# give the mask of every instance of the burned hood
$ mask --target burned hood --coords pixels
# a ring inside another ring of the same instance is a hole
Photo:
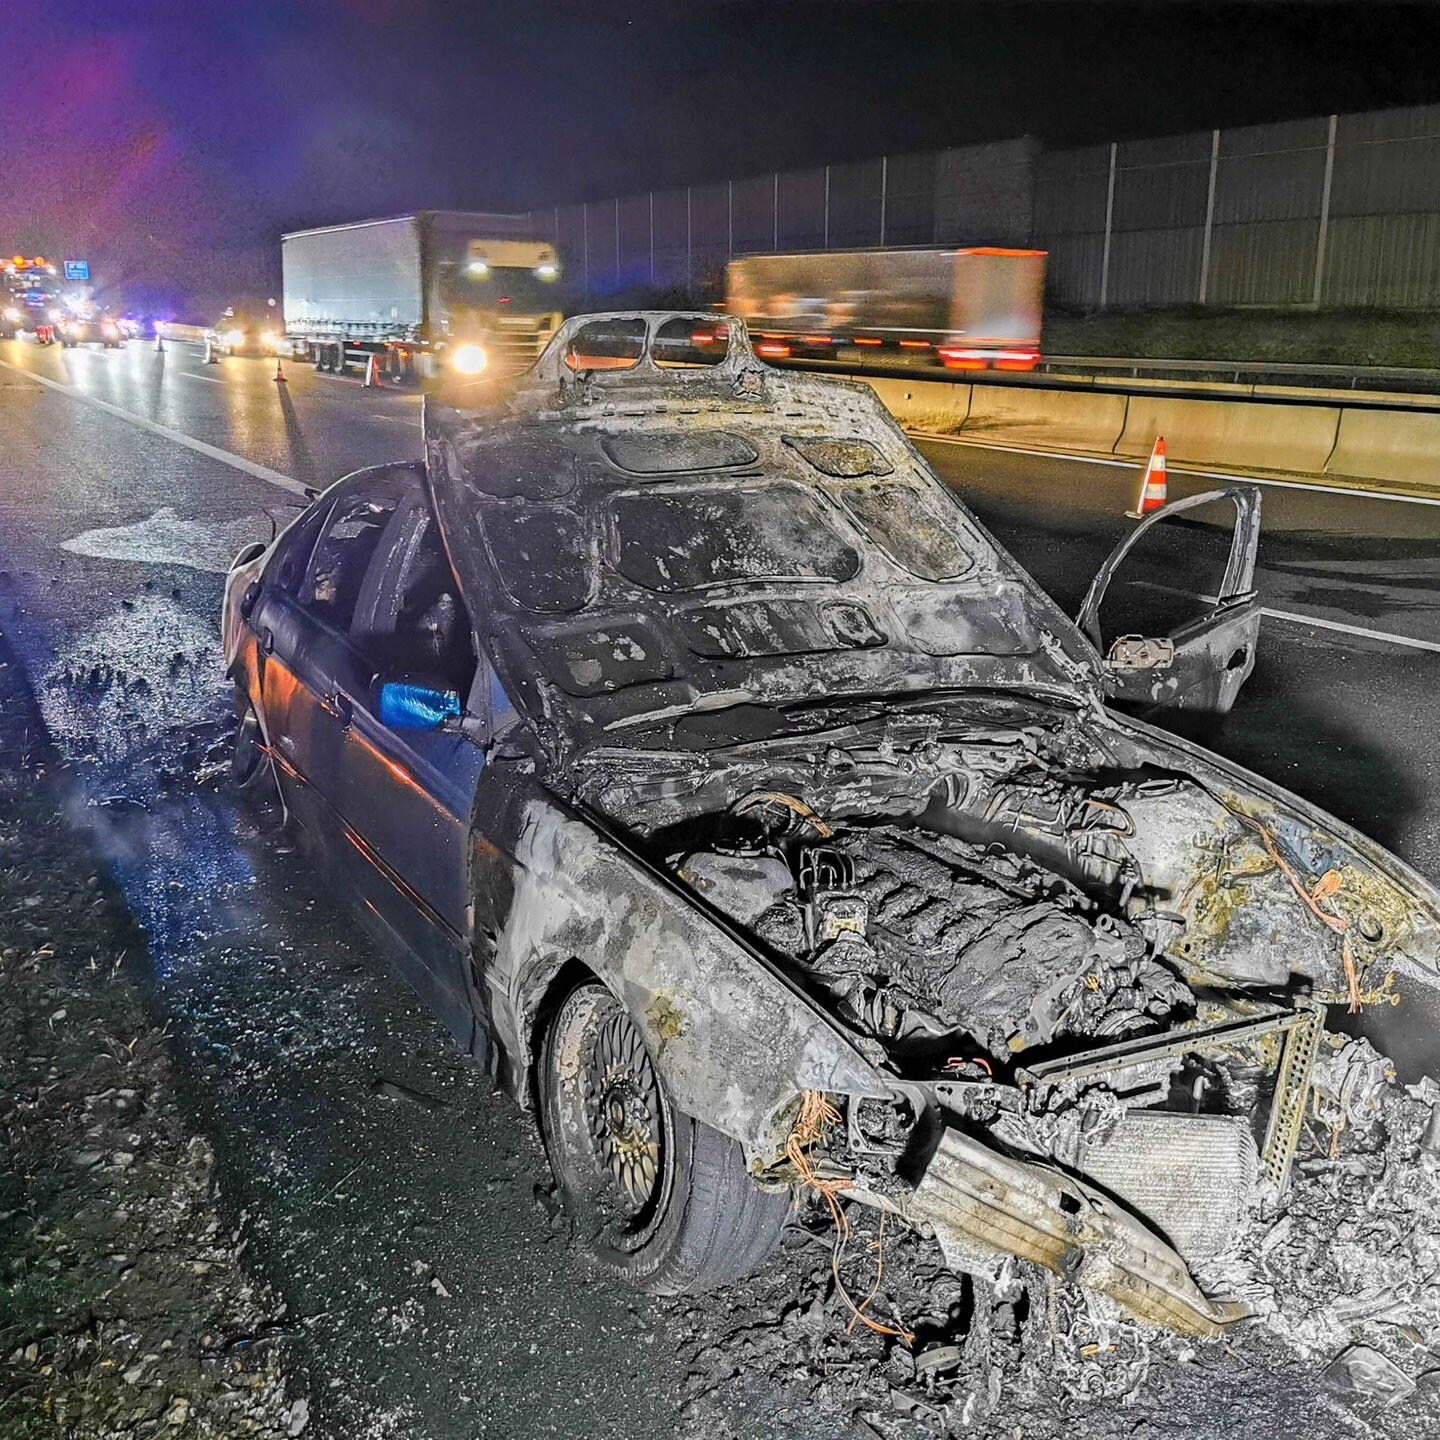
[[[982,687],[1023,689],[1089,700],[1098,695],[1096,656],[1080,634],[936,477],[867,386],[771,371],[751,360],[736,324],[727,361],[705,369],[662,371],[647,359],[623,372],[568,372],[563,362],[566,329],[529,375],[473,412],[427,405],[425,427],[428,481],[450,555],[486,648],[516,702],[566,750],[592,743],[616,744],[678,716],[742,704],[771,706]]]

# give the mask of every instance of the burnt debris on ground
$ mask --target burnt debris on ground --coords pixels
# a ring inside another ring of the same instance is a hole
[[[0,644],[0,1100],[0,1429],[6,1436],[291,1435],[303,1428],[305,1402],[288,1399],[276,1338],[286,1329],[285,1306],[248,1269],[244,1228],[219,1211],[214,1152],[186,1115],[165,1029],[144,1002],[145,938],[130,921],[115,887],[62,817],[69,783],[19,672]]]

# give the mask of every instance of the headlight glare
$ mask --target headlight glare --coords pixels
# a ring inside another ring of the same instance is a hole
[[[451,358],[451,366],[460,374],[473,376],[482,373],[488,365],[488,357],[482,346],[472,343],[465,343],[456,347]]]

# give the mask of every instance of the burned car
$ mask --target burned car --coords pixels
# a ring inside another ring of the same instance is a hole
[[[236,781],[277,783],[289,816],[393,939],[416,989],[538,1120],[565,1202],[601,1268],[662,1293],[743,1276],[765,1257],[798,1187],[871,1205],[936,1241],[951,1270],[992,1276],[1018,1256],[1140,1320],[1189,1334],[1218,1335],[1255,1305],[1225,1255],[1256,1207],[1283,1205],[1326,1062],[1361,1043],[1416,1085],[1432,1063],[1440,1002],[1440,893],[1389,853],[1289,793],[1110,704],[1223,712],[1253,662],[1255,500],[1226,491],[1239,519],[1221,593],[1189,628],[1096,648],[1099,590],[1085,604],[1086,631],[1061,613],[946,489],[865,385],[765,368],[734,320],[651,312],[571,319],[527,374],[477,391],[472,409],[427,408],[425,462],[362,471],[333,486],[269,546],[242,552],[227,582],[223,645],[237,697]]]

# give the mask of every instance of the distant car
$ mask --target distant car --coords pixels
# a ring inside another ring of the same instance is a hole
[[[71,348],[84,344],[97,343],[106,348],[122,348],[126,342],[126,335],[118,320],[108,315],[80,316],[71,315],[61,320],[55,327],[63,347]]]
[[[1306,1120],[1310,1065],[1347,1038],[1326,1032],[1329,1005],[1388,1051],[1402,1075],[1433,1069],[1440,1012],[1440,893],[1383,849],[1279,787],[1110,707],[1224,712],[1252,662],[1259,615],[1251,584],[1258,516],[1244,490],[1205,497],[1238,515],[1222,582],[1196,585],[1190,617],[1172,630],[1095,644],[1113,560],[1090,597],[1083,631],[989,537],[864,386],[763,366],[736,319],[667,312],[572,318],[525,376],[476,389],[474,410],[427,409],[425,462],[361,470],[330,488],[272,543],[243,550],[226,580],[221,633],[238,715],[232,774],[244,787],[275,781],[290,820],[399,954],[407,976],[453,1031],[538,1118],[565,1204],[599,1266],[654,1292],[673,1293],[740,1276],[763,1261],[798,1186],[872,1205],[938,1242],[937,1263],[991,1278],[1014,1255],[1108,1296],[1131,1315],[1190,1334],[1218,1335],[1248,1307],[1202,1290],[1192,1271],[1234,1241],[1265,1178],[1283,1193]],[[1126,537],[1121,560],[1174,518],[1162,510]],[[1177,594],[1187,577],[1172,564],[1151,594]]]
[[[222,355],[272,357],[278,354],[283,334],[278,322],[269,316],[257,317],[241,312],[227,311],[206,335],[206,340]]]

